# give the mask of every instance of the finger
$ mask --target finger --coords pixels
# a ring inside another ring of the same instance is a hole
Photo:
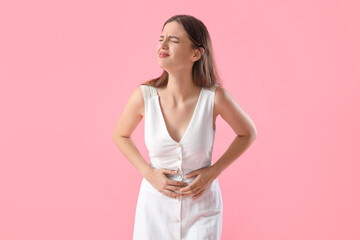
[[[192,197],[193,201],[194,200],[200,197],[204,191],[205,190],[201,191],[197,194]]]
[[[185,192],[181,192],[181,193],[183,196],[194,195],[198,194],[200,192],[204,190],[201,188],[197,188],[195,189],[190,190],[192,191]]]
[[[187,183],[182,181],[178,181],[171,179],[170,179],[166,182],[170,185],[179,186],[186,186],[189,184]]]
[[[168,185],[164,188],[171,190],[172,191],[181,191],[179,190],[183,187],[179,186],[176,186]],[[179,194],[181,194],[180,192]]]
[[[180,190],[180,192],[183,192],[181,193],[191,191],[192,189],[197,187],[197,185],[198,185],[196,180],[192,182],[192,183],[185,187]]]
[[[190,173],[189,173],[184,176],[186,179],[190,178],[199,174],[198,171],[194,171]]]
[[[162,172],[166,174],[176,174],[179,172],[177,170],[163,169],[162,168]]]
[[[170,197],[171,198],[176,198],[182,195],[180,194],[172,191],[170,190],[164,189],[161,191],[160,192],[166,196]]]

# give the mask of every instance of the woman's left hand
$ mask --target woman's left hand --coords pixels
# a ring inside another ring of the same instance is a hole
[[[182,196],[187,196],[194,195],[192,198],[193,200],[196,199],[202,195],[202,194],[207,188],[218,176],[216,169],[212,166],[199,169],[196,170],[186,175],[185,174],[185,178],[190,178],[194,176],[196,176],[196,177],[193,182],[192,182],[187,186],[183,188],[180,189],[180,194],[181,192]]]

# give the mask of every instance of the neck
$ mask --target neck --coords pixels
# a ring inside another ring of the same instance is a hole
[[[166,88],[165,88],[167,92],[167,96],[172,99],[176,102],[183,102],[187,99],[190,98],[195,95],[198,95],[199,89],[199,87],[193,83],[191,73],[189,74],[180,73],[176,74],[170,74],[169,72],[169,77],[168,82]]]

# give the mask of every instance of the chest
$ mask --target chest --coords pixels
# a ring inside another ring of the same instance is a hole
[[[169,134],[175,141],[179,142],[182,137],[185,133],[191,122],[195,112],[196,105],[195,101],[189,104],[181,106],[175,106],[170,104],[162,103],[160,99],[158,104],[161,111],[160,116],[164,120],[167,130]],[[212,123],[213,129],[215,129],[216,121],[217,116],[219,115],[218,110],[214,103],[214,109],[212,119],[213,119]],[[144,107],[142,110],[142,116],[145,116]]]
[[[194,116],[197,106],[198,108],[196,99],[187,103],[183,104],[176,105],[165,101],[161,101],[160,97],[159,102],[162,116],[166,125],[167,130],[169,134],[175,141],[179,142],[184,135],[191,122],[191,121],[195,121]]]

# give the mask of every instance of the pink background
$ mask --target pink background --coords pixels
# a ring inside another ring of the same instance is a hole
[[[1,111],[0,140],[0,240],[131,239],[137,198],[142,176],[119,151],[112,139],[114,127],[131,93],[141,82],[159,76],[163,70],[157,66],[156,48],[163,23],[174,14],[190,14],[203,21],[211,34],[217,64],[225,87],[254,121],[259,134],[254,144],[219,176],[224,204],[222,240],[302,240],[335,239],[360,240],[360,165],[359,161],[360,107],[360,3],[354,0],[292,1],[224,1],[212,3],[208,1],[151,1],[46,1],[28,1],[13,0],[0,2],[0,107]],[[217,121],[213,160],[218,160],[236,135],[220,116]],[[143,140],[144,120],[133,133],[133,138],[144,157],[148,160],[148,153]]]

